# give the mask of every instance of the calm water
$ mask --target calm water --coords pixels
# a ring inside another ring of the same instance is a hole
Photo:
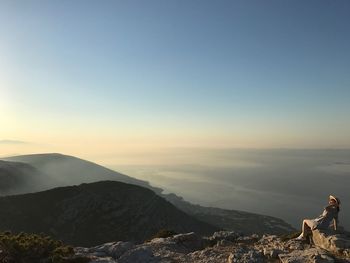
[[[342,225],[350,230],[350,150],[188,150],[183,152],[177,151],[173,153],[169,152],[167,160],[171,160],[171,155],[176,155],[176,163],[144,165],[110,165],[111,168],[137,178],[149,181],[152,185],[161,187],[167,192],[172,192],[183,196],[186,200],[203,205],[248,211],[280,217],[298,228],[302,218],[312,218],[318,216],[327,202],[328,194],[338,195],[342,202],[340,217]],[[184,157],[181,161],[178,160],[182,153]]]

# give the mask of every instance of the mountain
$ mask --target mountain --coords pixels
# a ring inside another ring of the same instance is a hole
[[[125,240],[139,242],[149,238],[162,229],[167,229],[177,232],[193,231],[200,234],[210,234],[218,228],[198,220],[179,210],[173,205],[150,190],[139,186],[113,181],[102,181],[96,183],[84,184],[77,186],[61,187],[41,192],[12,196],[0,197],[0,231],[8,230],[16,232],[43,233],[62,240],[69,244],[83,246],[90,246],[114,240]]]
[[[7,195],[23,193],[33,192],[41,190],[50,187],[50,185],[55,185],[56,183],[53,179],[48,177],[48,176],[32,166],[28,164],[18,162],[2,161],[0,159],[0,195]]]
[[[137,185],[148,188],[167,200],[179,209],[199,220],[223,229],[229,230],[240,231],[248,234],[253,233],[262,234],[266,233],[273,234],[278,234],[287,233],[295,230],[292,226],[280,219],[273,217],[240,211],[200,206],[186,201],[174,194],[164,194],[162,188],[153,187],[146,181],[133,178],[106,168],[97,164],[71,156],[53,153],[55,154],[40,154],[24,155],[5,158],[2,160],[25,164],[32,167],[31,169],[37,173],[37,178],[33,184],[35,188],[28,187],[26,192],[24,186],[19,192],[15,184],[9,184],[0,194],[7,193],[18,193],[33,192],[33,189],[37,190],[46,190],[53,187],[75,185],[83,183],[89,183],[104,180],[119,181]]]
[[[47,174],[45,180],[37,183],[44,186],[51,185],[51,188],[61,186],[78,185],[76,184],[96,182],[103,180],[110,180],[123,182],[138,185],[149,188],[154,191],[161,193],[162,189],[150,186],[150,184],[146,181],[141,180],[122,174],[107,168],[92,162],[75,157],[56,153],[50,153],[46,154],[39,154],[23,155],[4,158],[2,160],[6,161],[19,162],[24,163],[31,166],[39,171],[43,174]],[[41,190],[48,189],[46,188],[41,188]]]

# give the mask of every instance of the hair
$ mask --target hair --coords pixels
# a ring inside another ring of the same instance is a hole
[[[332,199],[329,200],[335,200],[336,201],[336,205],[328,205],[327,208],[330,207],[334,207],[335,206],[337,210],[338,213],[340,211],[340,207],[338,206],[340,206],[340,202],[339,199],[336,199],[336,200],[332,198]]]
[[[337,205],[337,211],[339,212],[340,211],[340,207],[339,207],[341,202],[340,202],[339,198],[336,197]]]
[[[329,205],[324,208],[327,209],[327,210],[335,207],[336,207],[338,213],[340,210],[339,206],[331,205]]]

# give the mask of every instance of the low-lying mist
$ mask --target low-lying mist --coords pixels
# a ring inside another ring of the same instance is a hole
[[[88,183],[106,180],[112,180],[141,185],[142,186],[148,186],[148,183],[143,181],[132,178],[91,162],[74,157],[60,154],[34,154],[32,155],[23,155],[4,158],[2,162],[0,159],[0,184],[6,184],[6,187],[0,187],[0,195],[16,194],[40,191],[62,186],[78,185],[82,183]]]
[[[314,218],[320,214],[327,203],[328,194],[338,195],[342,202],[340,217],[341,225],[350,228],[350,194],[348,186],[350,185],[350,150],[286,150],[282,149],[276,150],[211,150],[197,150],[183,151],[183,163],[179,162],[181,151],[168,152],[166,157],[163,152],[159,158],[170,160],[172,153],[176,158],[176,163],[141,165],[108,165],[113,169],[137,178],[149,181],[153,185],[163,188],[167,192],[173,192],[182,196],[189,201],[203,205],[254,212],[279,217],[299,228],[302,218]]]

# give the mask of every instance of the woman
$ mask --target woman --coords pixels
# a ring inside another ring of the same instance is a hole
[[[314,219],[304,219],[302,225],[302,233],[295,239],[297,240],[301,240],[306,238],[306,232],[305,232],[307,227],[313,230],[317,228],[318,229],[325,229],[329,228],[330,225],[333,220],[333,224],[334,230],[337,230],[338,221],[338,217],[340,201],[340,199],[330,194],[329,199],[329,205],[325,207],[323,212],[321,215]]]

